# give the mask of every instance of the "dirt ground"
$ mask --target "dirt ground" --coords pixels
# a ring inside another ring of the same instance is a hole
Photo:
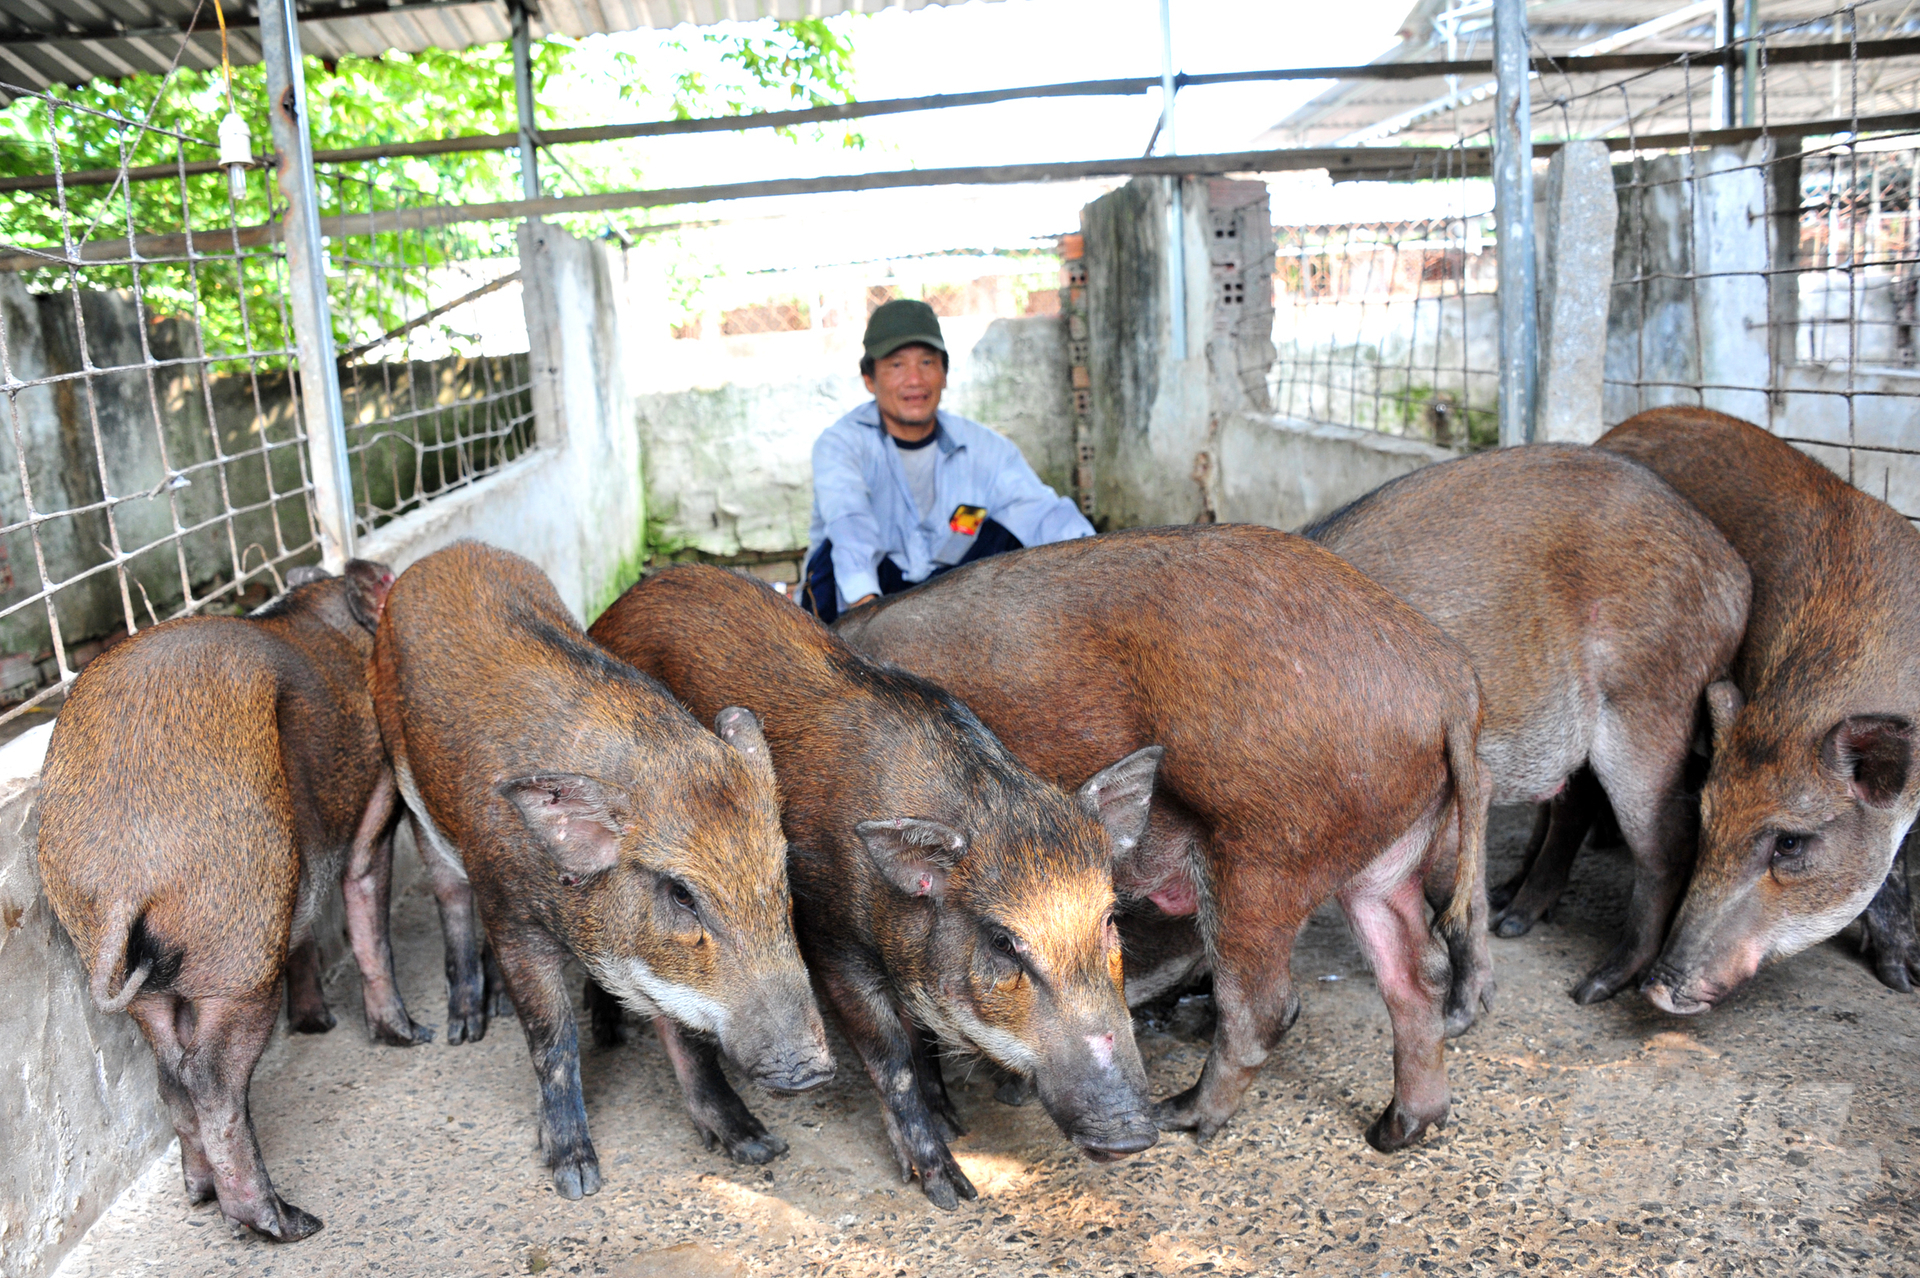
[[[254,1110],[269,1167],[283,1195],[326,1221],[319,1235],[286,1248],[231,1236],[214,1207],[187,1208],[175,1152],[125,1195],[62,1266],[61,1275],[609,1274],[618,1276],[1200,1274],[1912,1274],[1920,1272],[1920,998],[1882,989],[1842,937],[1766,972],[1723,1008],[1695,1020],[1667,1017],[1633,994],[1581,1009],[1565,993],[1608,944],[1625,900],[1624,854],[1585,852],[1559,916],[1520,940],[1492,942],[1501,984],[1498,1009],[1447,1050],[1454,1100],[1452,1125],[1399,1156],[1372,1152],[1362,1131],[1391,1093],[1387,1018],[1341,917],[1325,910],[1304,931],[1294,961],[1306,1008],[1226,1130],[1204,1146],[1182,1134],[1112,1168],[1080,1160],[1037,1108],[999,1105],[986,1069],[950,1064],[971,1130],[955,1151],[982,1196],[947,1215],[896,1179],[873,1090],[842,1043],[840,1076],[822,1092],[788,1099],[741,1091],[792,1150],[768,1168],[735,1166],[703,1149],[685,1117],[668,1062],[650,1032],[582,1060],[587,1103],[606,1185],[577,1204],[558,1198],[534,1156],[534,1076],[516,1024],[499,1022],[480,1045],[390,1049],[363,1038],[355,974],[337,973],[329,988],[340,1025],[325,1037],[278,1038],[253,1083]],[[417,883],[395,905],[402,988],[416,1017],[437,1024],[444,1006],[437,917]],[[1149,1029],[1140,1041],[1158,1095],[1195,1079],[1207,1045]],[[1491,859],[1496,883],[1518,862],[1524,814],[1496,813]]]

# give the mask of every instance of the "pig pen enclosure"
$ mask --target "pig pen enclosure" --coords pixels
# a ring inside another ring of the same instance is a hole
[[[1702,403],[1760,423],[1911,518],[1920,517],[1920,24],[1902,4],[1542,2],[1527,6],[1534,66],[1496,75],[1489,0],[1420,5],[1398,50],[1368,68],[1322,68],[1328,89],[1238,153],[912,176],[911,183],[1043,181],[1085,194],[1059,239],[983,256],[976,245],[733,279],[697,319],[669,322],[646,240],[582,239],[542,219],[794,192],[853,211],[897,175],[577,197],[447,208],[408,184],[402,145],[360,157],[313,155],[298,118],[278,116],[254,163],[229,172],[218,140],[80,110],[49,88],[137,59],[216,65],[220,46],[192,5],[149,0],[150,31],[46,24],[37,5],[0,0],[9,35],[0,95],[36,105],[33,172],[0,179],[0,471],[0,730],[24,734],[0,752],[0,1130],[0,1269],[10,1274],[281,1272],[721,1274],[1356,1273],[1912,1273],[1920,1262],[1920,1000],[1880,987],[1843,936],[1774,967],[1705,1020],[1669,1018],[1632,993],[1583,1009],[1564,996],[1618,930],[1630,870],[1620,850],[1587,850],[1558,912],[1524,939],[1496,942],[1500,1005],[1448,1050],[1453,1121],[1402,1155],[1375,1155],[1361,1134],[1391,1087],[1384,1010],[1337,913],[1310,922],[1294,962],[1307,1007],[1228,1128],[1205,1144],[1180,1134],[1111,1169],[1082,1162],[1036,1108],[1002,1106],[987,1068],[955,1058],[947,1069],[971,1131],[954,1149],[982,1196],[947,1216],[893,1174],[879,1105],[843,1041],[838,1079],[821,1093],[748,1099],[793,1149],[764,1169],[706,1152],[684,1118],[670,1062],[643,1025],[625,1047],[585,1053],[586,1099],[609,1176],[599,1196],[564,1202],[537,1163],[525,1050],[507,1023],[476,1045],[400,1050],[367,1044],[336,917],[326,947],[333,1033],[274,1039],[252,1102],[275,1181],[328,1227],[288,1250],[230,1237],[215,1210],[188,1208],[146,1047],[126,1019],[96,1014],[34,872],[34,786],[50,719],[78,671],[113,643],[171,616],[247,610],[276,594],[290,569],[360,554],[400,567],[462,535],[531,557],[588,620],[649,564],[698,558],[790,581],[804,547],[812,435],[863,396],[851,372],[865,315],[888,297],[921,296],[943,316],[955,354],[951,406],[999,427],[1103,529],[1219,519],[1295,528],[1394,476],[1459,452],[1538,439],[1586,442],[1643,407]],[[231,45],[292,87],[299,55],[506,39],[515,20],[506,4],[418,4],[406,19],[261,4]],[[402,987],[417,1012],[440,1006],[439,926],[404,834],[394,904]],[[1205,993],[1145,1010],[1136,1025],[1156,1095],[1184,1088],[1207,1053]],[[1496,81],[1529,86],[1534,163],[1497,184]],[[578,35],[682,15],[609,17],[548,5],[531,29]],[[1505,879],[1526,839],[1523,813],[1496,816],[1490,877]]]

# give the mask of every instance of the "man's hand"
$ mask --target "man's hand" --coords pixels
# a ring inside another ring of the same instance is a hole
[[[856,608],[865,604],[877,598],[877,594],[869,593],[854,601],[849,607]]]

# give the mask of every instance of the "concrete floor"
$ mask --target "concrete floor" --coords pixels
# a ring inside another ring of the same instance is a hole
[[[1920,998],[1886,991],[1838,940],[1764,973],[1727,1006],[1700,1019],[1668,1018],[1632,994],[1583,1010],[1564,993],[1605,948],[1625,898],[1623,855],[1586,852],[1558,917],[1519,941],[1494,941],[1501,985],[1498,1009],[1449,1049],[1454,1123],[1410,1152],[1383,1157],[1366,1146],[1362,1132],[1391,1091],[1387,1017],[1337,912],[1314,918],[1294,957],[1306,1009],[1228,1128],[1205,1146],[1175,1135],[1140,1157],[1103,1169],[1077,1158],[1039,1110],[998,1105],[985,1069],[950,1066],[972,1132],[955,1150],[982,1197],[946,1215],[896,1180],[872,1089],[842,1044],[840,1076],[823,1092],[791,1099],[741,1091],[792,1149],[769,1168],[741,1168],[703,1150],[684,1115],[668,1062],[649,1032],[617,1051],[588,1051],[583,1064],[588,1108],[607,1183],[597,1196],[572,1204],[555,1195],[533,1152],[535,1087],[523,1040],[510,1020],[477,1045],[400,1050],[371,1046],[362,1035],[356,976],[340,972],[330,987],[340,1026],[322,1038],[277,1039],[253,1084],[254,1111],[270,1169],[283,1195],[327,1222],[314,1238],[285,1248],[231,1236],[214,1207],[187,1208],[174,1153],[125,1195],[64,1264],[61,1275],[607,1274],[619,1276],[1197,1274],[1916,1274],[1920,1262]],[[396,905],[402,987],[416,1016],[436,1024],[444,1008],[437,919],[417,884]],[[1207,1044],[1147,1031],[1141,1045],[1157,1092],[1177,1091],[1196,1076]],[[1492,878],[1506,877],[1525,838],[1523,814],[1496,813]]]

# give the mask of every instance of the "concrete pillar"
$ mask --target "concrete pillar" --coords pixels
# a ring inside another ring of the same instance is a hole
[[[1183,179],[1179,244],[1167,236],[1175,180],[1140,177],[1082,210],[1087,282],[1087,321],[1097,524],[1101,528],[1212,520],[1216,515],[1219,484],[1216,450],[1223,423],[1237,414],[1267,411],[1266,375],[1271,365],[1271,236],[1266,191],[1261,184]],[[1172,341],[1174,307],[1167,256],[1180,253],[1189,284],[1182,309],[1190,343],[1183,359]]]
[[[1696,170],[1693,226],[1703,405],[1752,421],[1767,422],[1768,397],[1762,389],[1770,385],[1768,212],[1765,161],[1771,154],[1770,141],[1762,138],[1748,147],[1715,147],[1705,153]]]
[[[1747,147],[1719,147],[1619,165],[1621,231],[1615,279],[1626,282],[1612,290],[1605,419],[1616,422],[1645,409],[1668,404],[1702,405],[1757,422],[1767,423],[1773,366],[1769,309],[1791,316],[1793,279],[1769,288],[1770,237],[1792,243],[1799,196],[1793,191],[1783,218],[1769,217],[1767,193],[1772,142],[1764,138]]]
[[[1536,240],[1539,257],[1540,353],[1535,439],[1591,443],[1604,431],[1602,404],[1608,313],[1614,269],[1613,260],[1618,207],[1609,152],[1601,141],[1571,142],[1554,155],[1547,174],[1545,197],[1536,208]]]

